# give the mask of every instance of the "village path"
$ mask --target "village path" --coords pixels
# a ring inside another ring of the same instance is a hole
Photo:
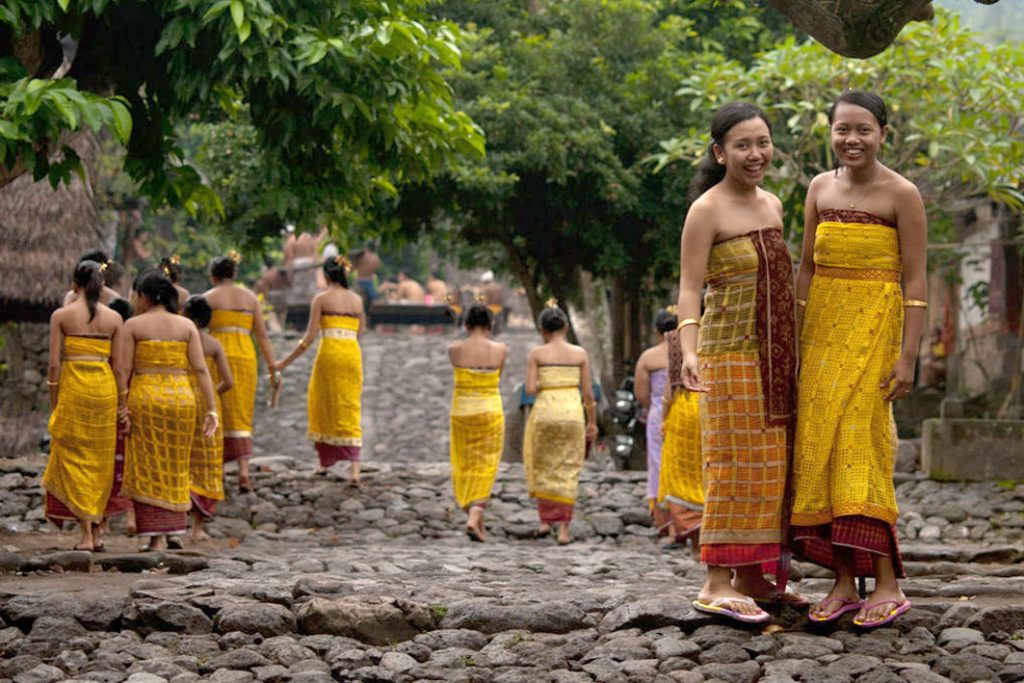
[[[211,529],[213,541],[176,552],[140,554],[135,540],[114,534],[104,555],[56,550],[72,546],[72,536],[55,534],[42,519],[39,482],[44,456],[0,462],[0,573],[0,650],[0,683],[46,683],[62,680],[156,683],[163,681],[337,681],[590,682],[810,681],[843,682],[1021,681],[1024,672],[1024,486],[940,484],[915,471],[916,445],[902,443],[897,489],[902,512],[898,528],[910,578],[903,584],[915,607],[892,627],[862,634],[845,618],[835,628],[811,629],[801,610],[775,609],[771,628],[739,628],[696,613],[690,605],[704,574],[689,550],[662,552],[650,529],[643,504],[644,472],[614,472],[597,458],[583,472],[572,546],[530,537],[536,522],[518,463],[503,463],[488,512],[489,543],[472,544],[461,533],[462,513],[455,508],[448,481],[446,415],[450,378],[444,352],[446,336],[394,334],[365,337],[367,437],[365,486],[358,490],[346,486],[343,466],[326,477],[312,477],[315,458],[306,440],[303,395],[312,353],[292,368],[281,407],[257,418],[256,492],[241,496],[229,471],[228,494]],[[796,562],[794,589],[817,598],[828,590],[827,574],[814,567]],[[522,376],[522,358],[533,336],[515,332],[506,391]]]

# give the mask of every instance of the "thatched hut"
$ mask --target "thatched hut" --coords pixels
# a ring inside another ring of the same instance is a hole
[[[19,454],[37,443],[43,432],[45,415],[48,410],[48,395],[45,382],[48,350],[48,322],[50,314],[60,303],[69,286],[69,277],[80,252],[104,245],[106,235],[90,189],[76,175],[70,184],[53,188],[47,180],[34,182],[30,174],[23,174],[0,189],[0,457]],[[88,166],[97,148],[95,139],[90,135],[77,137],[70,142]]]

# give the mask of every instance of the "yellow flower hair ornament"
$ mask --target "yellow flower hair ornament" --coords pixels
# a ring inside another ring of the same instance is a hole
[[[233,262],[237,265],[241,262],[241,257],[240,253],[236,250],[232,249],[227,253],[227,257]]]

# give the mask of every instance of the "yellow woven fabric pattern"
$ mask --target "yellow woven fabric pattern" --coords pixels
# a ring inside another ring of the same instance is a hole
[[[454,387],[450,417],[450,454],[454,495],[459,506],[464,509],[475,503],[483,502],[489,499],[503,451],[504,439],[504,418],[502,400],[499,390],[499,371],[481,371],[464,368],[454,368]]]
[[[190,509],[189,486],[189,463],[196,422],[197,403],[189,374],[147,372],[133,374],[128,401],[132,425],[127,437],[122,495],[136,501],[176,512]],[[135,369],[165,368],[185,370],[189,368],[186,342],[172,341],[139,341],[135,348]]]
[[[701,540],[702,544],[764,544],[781,542],[781,507],[786,475],[786,436],[784,427],[767,426],[760,371],[755,312],[758,263],[757,252],[749,235],[714,244],[710,253],[706,278],[708,285],[697,350],[703,379],[711,391],[700,395],[701,448],[704,465],[705,502]]]
[[[903,313],[901,285],[890,278],[875,280],[827,277],[815,274],[810,287],[800,342],[799,402],[794,455],[795,496],[792,523],[801,526],[824,524],[839,516],[862,515],[894,523],[898,513],[892,479],[897,438],[891,408],[879,386],[898,359],[902,337]],[[897,230],[880,224],[829,222],[817,226],[814,264],[847,269],[896,271],[901,267]]]
[[[357,340],[352,338],[321,337],[318,350],[308,387],[307,404],[308,408],[308,438],[313,441],[338,446],[361,446],[361,397],[363,380],[361,350]],[[359,319],[351,316],[323,315],[320,323],[323,331],[335,329],[358,331]]]
[[[189,463],[189,471],[190,491],[213,500],[222,500],[224,496],[223,475],[223,427],[219,424],[214,437],[205,437],[203,433],[206,412],[201,392],[193,374],[192,386],[197,403],[195,427]],[[214,388],[221,382],[213,356],[206,356],[206,361]],[[222,416],[222,404],[219,394],[215,394],[215,410]]]
[[[253,426],[253,416],[257,384],[257,357],[251,335],[223,328],[243,328],[251,331],[253,323],[252,313],[234,310],[214,309],[209,328],[210,334],[222,344],[234,379],[234,386],[221,396],[223,408],[222,418],[225,437],[251,437]]]
[[[101,520],[113,485],[117,422],[117,386],[108,361],[78,361],[70,360],[63,363],[59,380],[58,402],[50,417],[51,451],[42,482],[43,487],[66,506],[77,518],[97,522]],[[111,344],[109,340],[67,336],[64,341],[64,355],[109,357]]]
[[[668,502],[694,509],[703,509],[704,499],[699,404],[698,393],[680,390],[673,399],[665,420],[665,436],[663,444],[658,496],[658,503]]]
[[[580,366],[540,366],[539,371],[540,390],[527,420],[524,437],[524,464],[530,496],[563,503],[574,503],[578,493],[578,482],[585,455],[585,421],[580,391]]]

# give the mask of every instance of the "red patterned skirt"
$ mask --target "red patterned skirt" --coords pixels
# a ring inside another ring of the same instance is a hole
[[[136,516],[137,536],[171,535],[184,534],[188,527],[188,515],[186,511],[177,512],[135,501],[134,506]]]
[[[190,492],[190,497],[192,505],[192,510],[199,513],[199,515],[206,519],[210,519],[214,516],[217,505],[219,501],[218,500],[205,497],[194,492]]]
[[[318,455],[321,469],[326,469],[341,461],[348,461],[357,462],[360,460],[361,448],[358,446],[345,446],[333,445],[321,442],[315,442],[315,448]]]
[[[65,522],[77,521],[75,515],[56,497],[47,491],[45,494],[45,515],[48,520],[55,525],[58,529],[62,529]]]
[[[109,500],[104,513],[105,517],[109,518],[123,514],[132,507],[132,500],[119,495],[122,486],[124,471],[124,456],[125,436],[119,424],[116,446],[115,459],[114,480]]]
[[[253,442],[251,437],[224,437],[223,462],[233,462],[242,459],[248,458],[252,455],[253,447]]]
[[[906,577],[899,549],[895,527],[882,520],[865,516],[852,515],[835,518],[831,523],[813,526],[793,526],[792,533],[795,553],[801,558],[834,571],[833,545],[853,548],[856,576],[874,577],[875,573],[873,556],[886,556],[891,557],[897,579]]]
[[[572,519],[574,504],[555,501],[538,497],[537,500],[537,507],[541,523],[547,524],[566,523],[570,523]]]

